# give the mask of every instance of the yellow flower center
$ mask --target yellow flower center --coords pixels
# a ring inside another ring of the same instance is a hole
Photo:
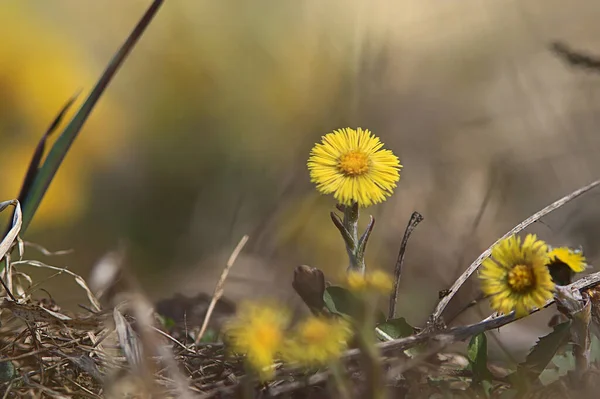
[[[361,175],[365,173],[369,170],[369,161],[367,155],[359,151],[351,151],[341,156],[338,166],[341,171],[345,174],[351,176]]]
[[[527,290],[533,286],[535,282],[535,277],[532,270],[530,266],[524,265],[516,265],[508,274],[508,284],[511,288],[513,290],[517,292],[522,292]]]
[[[281,339],[281,333],[278,329],[266,324],[257,326],[255,333],[255,339],[256,344],[262,347],[267,347],[276,346]]]

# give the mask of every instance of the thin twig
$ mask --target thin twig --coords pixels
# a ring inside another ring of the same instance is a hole
[[[222,296],[224,292],[224,285],[230,270],[242,250],[249,239],[249,235],[244,235],[230,256],[217,284],[211,301],[208,308],[200,331],[195,340],[195,345],[198,345],[206,330],[213,311],[218,301]]]
[[[388,319],[391,319],[395,317],[398,293],[399,293],[399,286],[405,254],[408,240],[413,231],[419,223],[423,220],[423,216],[418,212],[413,212],[406,228],[401,244],[394,272],[394,286],[390,298],[389,304]]]
[[[446,320],[447,325],[449,325],[461,315],[466,311],[480,303],[481,300],[485,299],[485,294],[481,293],[479,293],[475,298],[466,304],[461,308],[453,315]]]
[[[492,198],[498,177],[497,171],[494,168],[491,172],[491,177],[489,181],[487,189],[483,199],[468,232],[462,241],[463,243],[460,255],[453,276],[459,273],[465,261],[466,249],[474,242],[473,238],[476,237],[476,232],[481,222],[489,204]]]
[[[567,45],[561,42],[553,42],[550,47],[553,52],[569,64],[574,67],[584,68],[596,72],[600,71],[600,57],[582,52],[573,50]]]
[[[484,260],[490,256],[492,248],[501,241],[521,231],[538,220],[599,185],[600,185],[600,180],[597,180],[567,195],[542,209],[519,224],[512,229],[498,240],[477,258],[454,283],[447,294],[441,299],[436,308],[430,317],[430,325],[437,326],[442,313],[459,289],[466,281],[477,269],[482,264]]]
[[[148,327],[154,331],[160,335],[161,335],[174,343],[180,347],[185,351],[195,354],[195,352],[173,337],[165,332],[151,325]]]

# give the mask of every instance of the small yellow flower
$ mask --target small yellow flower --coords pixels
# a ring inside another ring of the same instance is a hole
[[[393,287],[393,281],[390,275],[380,270],[374,270],[374,271],[363,274],[357,271],[351,271],[347,273],[346,281],[348,286],[351,291],[358,292],[369,290],[385,294],[390,293]]]
[[[375,290],[383,294],[389,294],[392,290],[393,286],[393,282],[391,276],[384,272],[379,270],[375,270],[370,274],[367,275],[367,278],[371,287]]]
[[[271,379],[274,374],[273,362],[283,342],[285,330],[289,324],[289,315],[287,311],[272,304],[242,303],[235,318],[226,323],[224,331],[232,350],[237,353],[246,354],[248,365],[254,369],[263,381]]]
[[[397,157],[389,150],[382,149],[383,143],[368,130],[343,128],[323,136],[321,143],[315,145],[311,151],[308,163],[311,181],[316,183],[318,191],[324,194],[333,194],[335,199],[343,205],[351,205],[356,201],[361,208],[382,202],[391,195],[400,177],[398,171],[402,168]]]
[[[344,320],[340,318],[331,318],[320,316],[310,316],[298,325],[292,337],[286,341],[282,354],[283,358],[289,362],[294,362],[309,367],[316,367],[327,363],[339,357],[347,347],[347,343],[350,338],[352,333],[349,324]]]
[[[346,278],[347,284],[350,290],[357,292],[366,290],[368,285],[365,277],[363,273],[353,270],[348,272]]]
[[[491,297],[491,307],[495,310],[507,314],[515,310],[517,317],[524,316],[534,308],[543,306],[547,301],[553,297],[554,285],[549,271],[546,265],[549,259],[548,254],[548,248],[545,242],[537,239],[535,235],[528,234],[522,244],[520,237],[512,236],[502,241],[492,249],[492,257],[484,260],[479,276],[482,281],[482,290],[486,295]]]
[[[553,264],[558,262],[563,263],[569,267],[572,271],[578,273],[583,272],[587,268],[586,259],[581,251],[575,251],[567,247],[558,247],[560,248],[555,248],[550,251],[549,256],[550,259],[549,266]]]
[[[580,250],[573,250],[567,247],[553,248],[549,253],[549,260],[547,266],[555,284],[564,285],[570,284],[575,274],[584,271],[587,267],[586,260]]]

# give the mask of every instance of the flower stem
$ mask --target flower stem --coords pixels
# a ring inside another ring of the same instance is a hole
[[[349,237],[353,242],[346,242],[346,247],[350,262],[348,271],[357,271],[364,274],[366,267],[364,259],[364,250],[361,250],[359,243],[358,228],[359,212],[358,203],[354,202],[351,206],[345,206],[344,211],[343,226],[349,234]]]
[[[245,362],[244,368],[246,372],[244,376],[241,377],[241,399],[251,399],[255,397],[254,392],[255,377],[255,373],[253,369]]]
[[[343,373],[342,367],[341,366],[339,360],[331,363],[330,366],[330,370],[334,379],[340,399],[351,399],[350,392],[348,388],[348,382]]]
[[[381,367],[379,352],[377,347],[374,343],[375,339],[374,331],[369,324],[364,324],[360,330],[357,338],[363,364],[363,369],[365,373],[369,398],[378,399],[385,399],[385,391],[382,365]]]

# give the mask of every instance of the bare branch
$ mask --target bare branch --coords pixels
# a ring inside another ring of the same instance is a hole
[[[417,212],[413,212],[406,228],[401,244],[394,272],[394,286],[390,298],[389,304],[388,319],[394,318],[395,317],[400,278],[401,278],[402,269],[408,240],[410,236],[418,224],[423,220],[423,216]]]

